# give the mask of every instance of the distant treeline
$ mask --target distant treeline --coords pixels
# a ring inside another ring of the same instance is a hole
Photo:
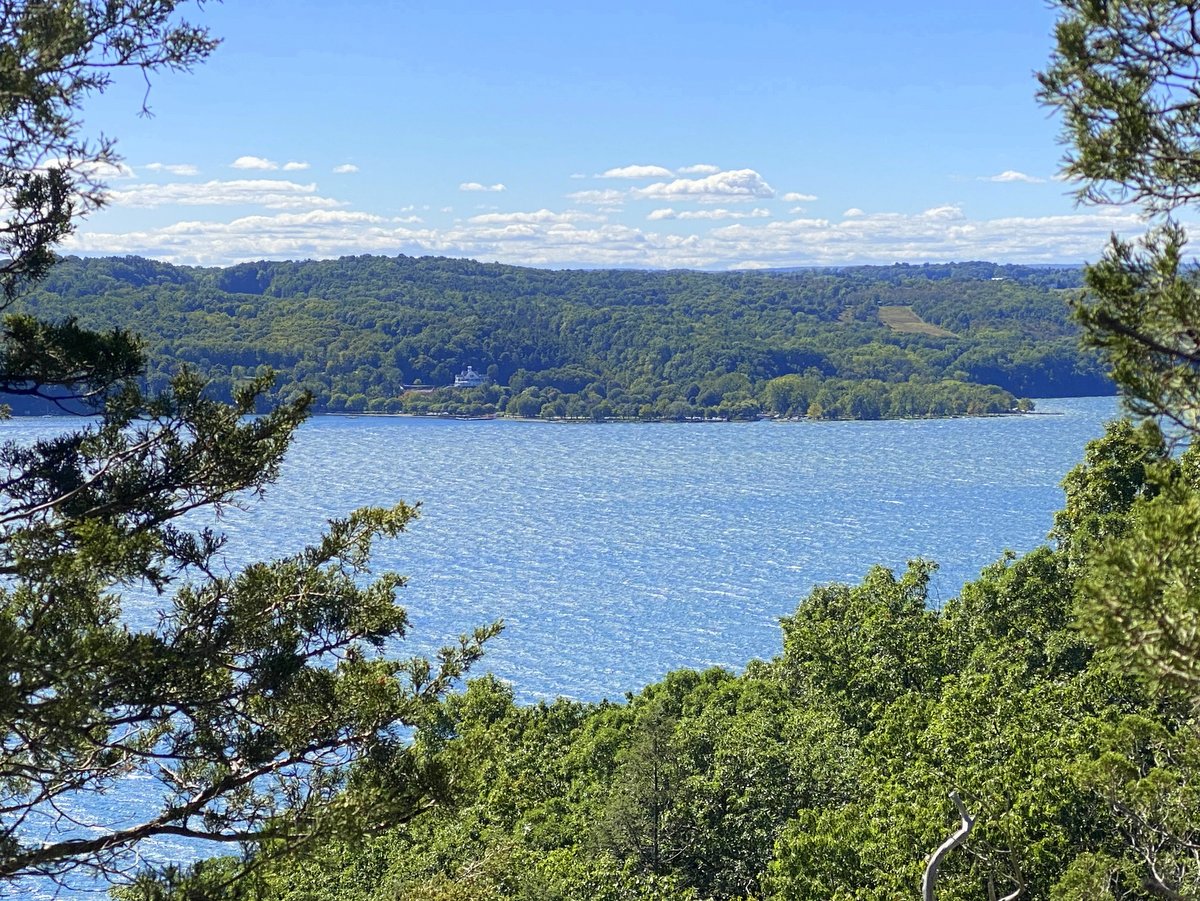
[[[150,387],[163,387],[173,367],[186,363],[210,378],[214,394],[227,398],[235,385],[269,367],[279,373],[278,395],[310,390],[319,411],[502,414],[549,418],[736,419],[767,415],[865,419],[1007,412],[1023,406],[1018,398],[1112,393],[1112,387],[1096,357],[1078,349],[1068,301],[1080,284],[1080,270],[975,263],[735,273],[541,270],[455,259],[363,256],[324,261],[247,263],[223,269],[180,267],[140,258],[65,259],[23,306],[44,317],[76,317],[84,326],[127,328],[147,341]],[[892,331],[878,317],[884,306],[910,307],[921,320],[953,336]],[[468,390],[448,387],[468,364],[489,378],[484,386]]]

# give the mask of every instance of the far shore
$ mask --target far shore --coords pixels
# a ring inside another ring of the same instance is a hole
[[[683,424],[690,425],[776,423],[813,423],[921,421],[998,418],[1045,415],[1058,417],[1061,413],[1034,409],[1027,411],[1015,410],[1003,413],[957,414],[944,416],[898,417],[867,419],[761,416],[749,419],[711,418],[671,419],[651,419],[612,417],[597,420],[589,418],[558,418],[524,417],[505,414],[489,414],[474,416],[440,413],[335,412],[323,410],[312,415],[320,417],[382,418],[403,418],[454,421],[489,421],[493,420],[534,423],[577,425],[626,424]]]

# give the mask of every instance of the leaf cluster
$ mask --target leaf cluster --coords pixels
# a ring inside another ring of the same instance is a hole
[[[1063,174],[1083,182],[1078,194],[1083,200],[1100,203],[1136,203],[1157,214],[1197,201],[1200,178],[1200,5],[1192,0],[1058,0],[1061,16],[1056,28],[1056,50],[1046,70],[1039,75],[1042,101],[1057,110],[1063,118],[1066,152]]]

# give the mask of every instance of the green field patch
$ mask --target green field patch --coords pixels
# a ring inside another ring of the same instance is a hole
[[[928,335],[932,337],[958,337],[955,333],[926,322],[909,306],[886,305],[879,307],[878,313],[879,319],[884,325],[896,332]]]

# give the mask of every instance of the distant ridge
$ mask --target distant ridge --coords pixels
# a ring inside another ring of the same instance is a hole
[[[278,394],[308,389],[327,412],[407,412],[559,418],[730,419],[781,416],[868,418],[1007,411],[1022,397],[1111,393],[1111,386],[1095,358],[1079,350],[1066,299],[1080,283],[1080,269],[978,262],[707,273],[689,270],[552,270],[452,258],[365,256],[309,261],[258,261],[226,267],[183,267],[137,257],[66,258],[24,304],[45,316],[76,316],[85,325],[129,328],[147,341],[150,384],[161,385],[180,363],[200,370],[222,397],[238,382],[269,366],[279,374]],[[882,306],[907,307],[931,328],[928,334],[896,333],[879,321]],[[453,389],[454,377],[468,366],[487,377],[481,387]]]

